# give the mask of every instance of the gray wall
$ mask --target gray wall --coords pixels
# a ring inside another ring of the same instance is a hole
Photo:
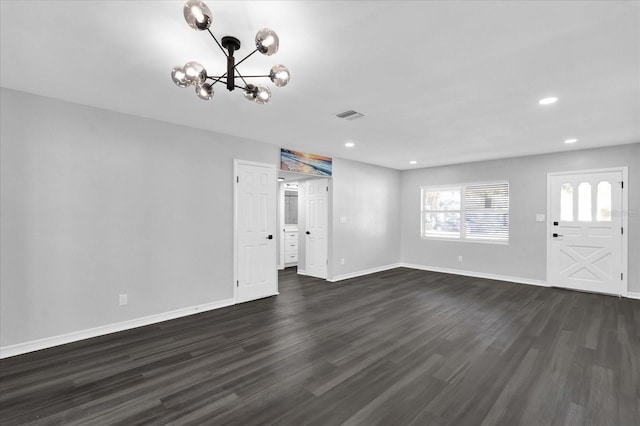
[[[21,93],[3,88],[1,92],[1,184],[0,345],[5,346],[227,299],[233,298],[233,192],[232,174],[234,158],[277,164],[280,150],[275,146]],[[118,293],[129,294],[129,306],[118,307]]]
[[[333,167],[332,189],[333,193],[330,220],[330,232],[333,237],[330,241],[329,258],[330,269],[329,278],[336,277],[400,262],[400,171],[348,160],[334,158]],[[347,223],[340,223],[340,217],[346,217]],[[341,264],[341,258],[345,258],[345,265]]]
[[[2,88],[0,96],[0,236],[0,347],[21,343],[233,298],[233,197],[232,158],[278,164],[279,147],[41,97]],[[401,172],[367,164],[334,158],[334,175],[330,181],[329,279],[400,262],[541,280],[546,280],[546,225],[535,221],[535,213],[546,213],[546,172],[629,165],[630,209],[629,227],[630,291],[640,292],[638,261],[640,257],[640,190],[640,144],[609,148],[459,165]],[[511,183],[511,238],[509,246],[424,240],[419,239],[419,186],[509,179]],[[118,307],[119,293],[129,294],[129,306]],[[457,263],[458,255],[464,255],[464,262]]]
[[[329,200],[328,231],[330,236],[328,250],[329,259],[328,280],[351,274],[400,262],[400,171],[349,160],[333,158],[333,170],[332,177],[328,179],[329,191]],[[306,185],[310,179],[300,182],[299,202],[302,207],[299,216],[299,255],[298,268],[304,271],[306,267],[305,227],[306,221],[304,206],[306,202]],[[346,217],[347,223],[340,223],[340,217]],[[341,264],[341,258],[345,258],[345,264]]]
[[[564,153],[534,156],[421,169],[403,172],[401,181],[402,229],[402,259],[405,263],[546,281],[546,222],[535,222],[536,213],[546,213],[547,201],[547,173],[552,172],[624,166],[629,166],[629,225],[628,229],[629,249],[629,291],[640,292],[640,226],[638,214],[640,207],[640,143],[608,148],[572,151]],[[469,242],[424,240],[420,238],[420,186],[489,181],[507,179],[510,183],[510,245],[500,245]],[[463,255],[463,262],[458,262],[458,255]]]

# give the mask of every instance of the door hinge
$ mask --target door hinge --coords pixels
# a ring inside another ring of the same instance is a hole
[[[624,234],[623,229],[623,227],[621,227],[621,234]]]
[[[239,176],[236,177],[236,182],[239,183]]]
[[[326,265],[328,265],[328,259],[326,259]]]
[[[239,280],[237,280],[237,281],[236,284],[237,282],[237,287],[239,287]]]
[[[623,273],[621,273],[621,280],[623,280]]]
[[[624,181],[619,182],[621,183],[621,188],[624,188]]]
[[[329,189],[327,185],[326,189],[327,193]]]

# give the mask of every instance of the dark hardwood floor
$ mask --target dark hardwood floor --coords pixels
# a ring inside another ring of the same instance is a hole
[[[19,356],[0,361],[0,425],[44,424],[121,425],[153,424],[234,425],[341,425],[640,425],[640,301],[400,268],[336,283],[298,276],[291,269],[280,274],[280,296],[274,297]]]

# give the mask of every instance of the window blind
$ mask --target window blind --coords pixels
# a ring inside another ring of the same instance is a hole
[[[499,241],[508,241],[509,231],[509,184],[505,182],[503,183],[479,184],[467,185],[464,192],[465,210],[465,236],[469,239],[479,239]]]

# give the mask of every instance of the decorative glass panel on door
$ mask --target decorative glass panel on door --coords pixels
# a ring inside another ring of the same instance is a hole
[[[612,202],[611,195],[611,183],[604,181],[600,181],[597,186],[597,203],[596,220],[600,222],[611,222],[611,206]]]
[[[587,182],[581,182],[578,187],[578,221],[584,222],[588,222],[592,221],[592,208],[591,185]]]
[[[569,222],[573,220],[573,188],[572,184],[568,183],[564,183],[561,187],[560,194],[560,220]]]

